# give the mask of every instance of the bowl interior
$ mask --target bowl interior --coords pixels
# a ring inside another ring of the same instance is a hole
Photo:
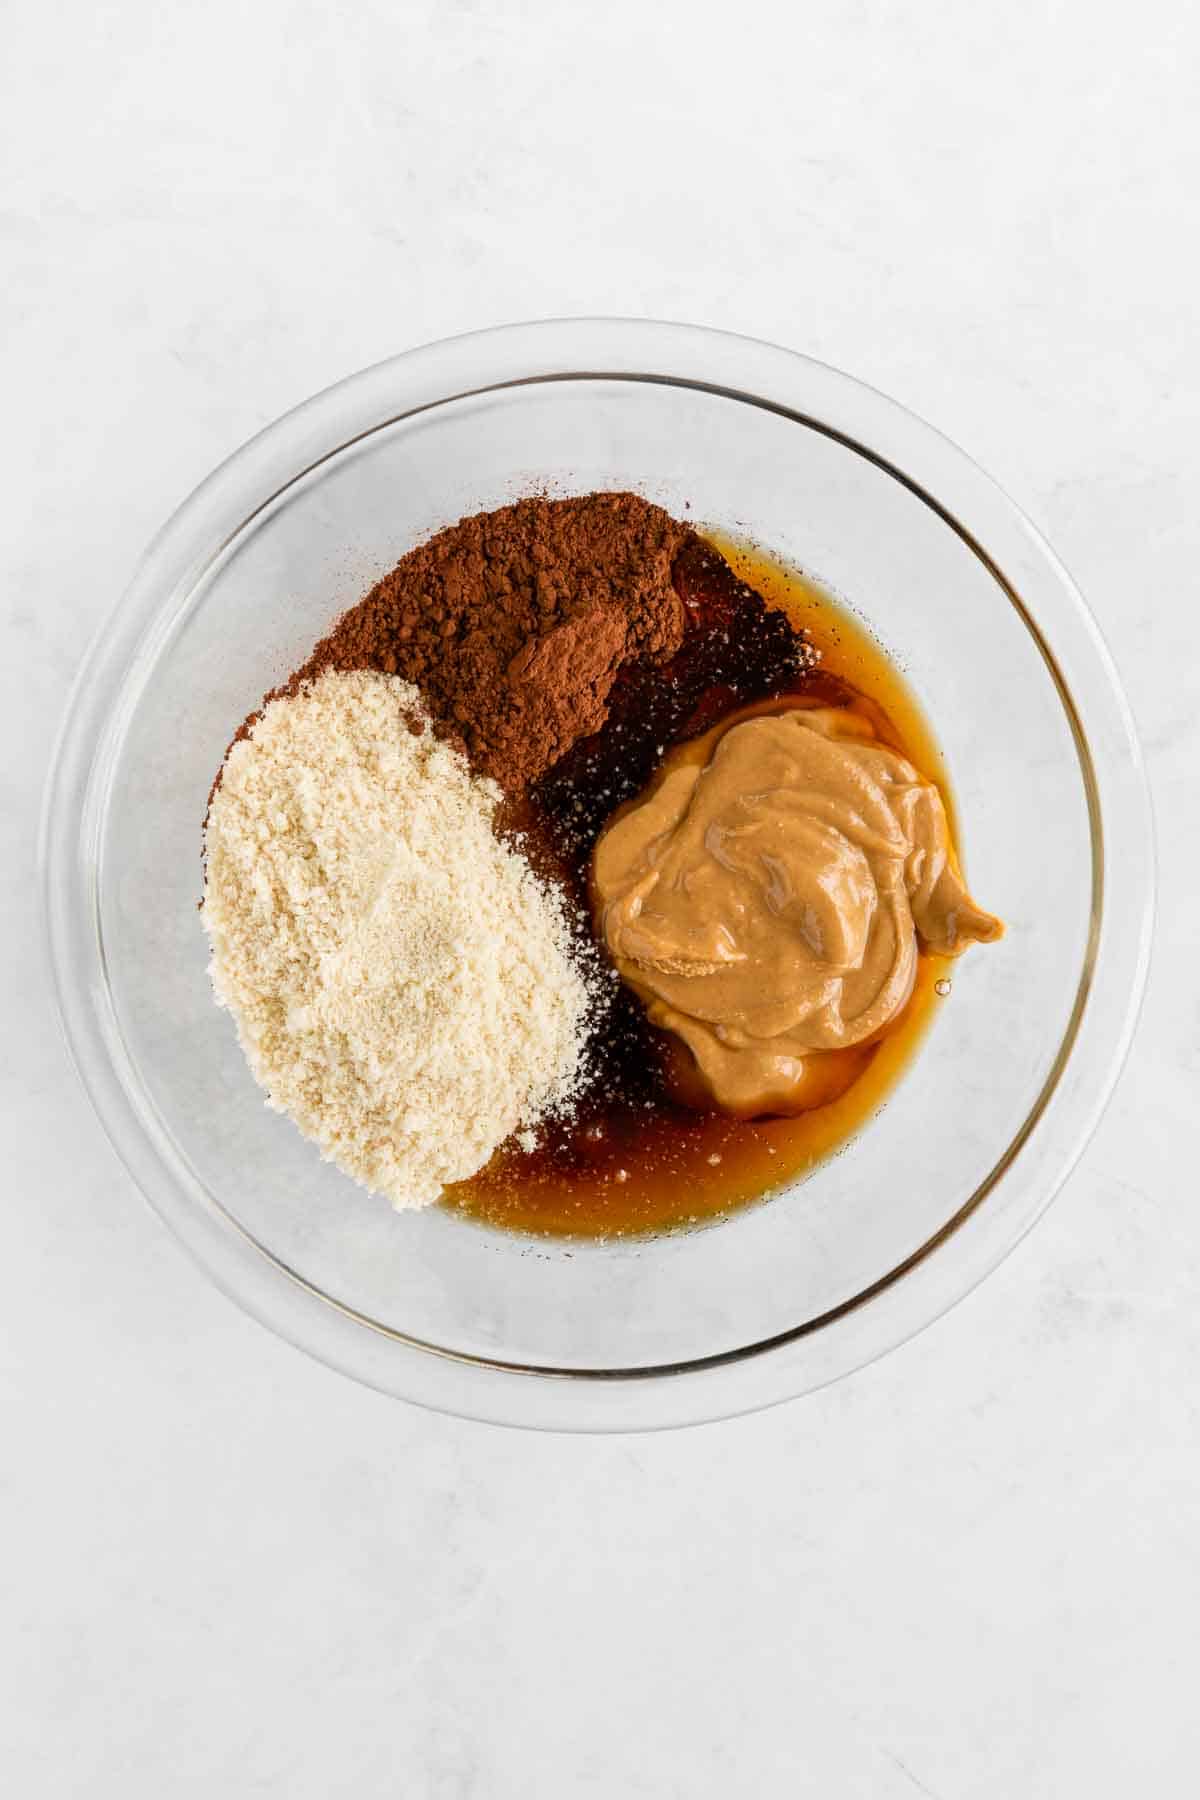
[[[193,1181],[269,1256],[337,1304],[388,1330],[466,1356],[562,1370],[654,1369],[737,1351],[818,1320],[881,1282],[944,1230],[1005,1165],[1063,1055],[1079,1000],[1093,910],[1093,849],[1084,779],[1070,719],[1051,666],[1019,606],[972,544],[920,494],[857,449],[794,415],[745,398],[661,379],[543,379],[436,404],[333,451],[261,509],[165,603],[127,682],[108,766],[96,890],[105,977],[136,1097]],[[346,607],[418,540],[462,515],[536,489],[565,493],[632,487],[677,513],[745,535],[809,573],[862,616],[909,676],[942,743],[957,801],[967,869],[977,898],[1009,924],[1003,944],[965,957],[917,1060],[881,1113],[845,1150],[793,1189],[707,1229],[643,1242],[537,1242],[491,1231],[438,1210],[401,1217],[344,1178],[265,1105],[239,1054],[230,1018],[213,1005],[197,905],[201,892],[200,827],[210,784],[235,725]]]

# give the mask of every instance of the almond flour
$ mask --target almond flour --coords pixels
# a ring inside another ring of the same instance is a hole
[[[329,1160],[400,1208],[428,1205],[450,1184],[476,1173],[506,1139],[566,1105],[581,1076],[590,994],[558,897],[493,830],[499,789],[471,773],[460,752],[431,735],[417,689],[394,675],[331,671],[266,706],[248,735],[232,747],[207,820],[204,922],[211,944],[211,974],[217,998],[234,1016],[242,1048],[272,1107],[288,1114]]]

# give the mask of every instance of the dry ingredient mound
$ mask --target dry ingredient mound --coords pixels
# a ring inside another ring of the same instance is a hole
[[[465,518],[412,551],[332,628],[293,678],[292,686],[329,669],[379,669],[415,683],[435,724],[464,746],[475,770],[495,779],[510,796],[518,795],[578,742],[599,730],[607,718],[610,694],[621,668],[633,660],[661,665],[678,650],[684,633],[684,608],[671,579],[675,558],[696,534],[662,509],[632,493],[600,492],[566,499],[531,498]]]
[[[566,1103],[580,1078],[590,996],[559,900],[492,828],[500,790],[472,774],[459,751],[432,736],[416,688],[388,673],[329,671],[269,704],[229,754],[207,821],[204,923],[212,944],[211,973],[217,997],[233,1014],[244,1053],[270,1101],[346,1173],[403,1208],[430,1204],[451,1183],[477,1173],[503,1141]]]

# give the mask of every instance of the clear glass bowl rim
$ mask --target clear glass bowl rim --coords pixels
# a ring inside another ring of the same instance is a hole
[[[1094,1130],[1128,1051],[1145,983],[1153,921],[1154,863],[1150,803],[1134,725],[1112,659],[1078,590],[1050,547],[1007,495],[949,440],[877,390],[808,357],[761,341],[695,326],[629,319],[561,319],[498,327],[412,349],[342,380],[284,415],[223,462],[177,510],[145,552],[124,597],[98,633],[75,681],[47,784],[40,844],[43,909],[54,988],[70,1054],[109,1138],[149,1202],[215,1282],[253,1317],[320,1360],[385,1392],[463,1416],[550,1429],[632,1430],[681,1425],[753,1410],[825,1385],[915,1334],[970,1291],[1011,1250],[1053,1198]],[[390,1331],[334,1301],[273,1257],[180,1168],[128,1061],[108,994],[99,918],[99,858],[109,776],[144,673],[200,575],[254,516],[317,465],[373,431],[463,396],[538,382],[603,378],[692,386],[781,414],[875,462],[955,531],[1003,587],[1040,649],[1072,727],[1092,817],[1093,909],[1091,940],[1075,1012],[1049,1083],[1000,1164],[944,1227],[896,1268],[832,1313],[771,1340],[677,1366],[622,1370],[541,1369],[461,1355]]]

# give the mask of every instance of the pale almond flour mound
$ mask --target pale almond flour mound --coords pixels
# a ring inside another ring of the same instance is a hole
[[[557,898],[492,830],[499,789],[473,776],[461,755],[429,734],[416,688],[392,675],[364,671],[324,674],[294,695],[270,702],[247,738],[232,747],[207,820],[204,922],[212,944],[211,975],[218,1000],[232,1012],[249,1066],[270,1100],[350,1176],[404,1208],[432,1203],[447,1184],[477,1172],[506,1138],[566,1103],[580,1075],[590,996]]]

